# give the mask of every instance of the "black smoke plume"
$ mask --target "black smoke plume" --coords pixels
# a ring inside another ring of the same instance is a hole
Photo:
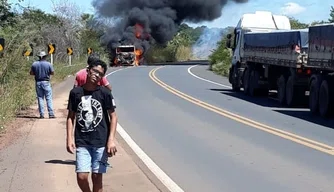
[[[116,46],[123,44],[133,44],[145,54],[148,49],[150,44],[153,42],[163,45],[173,38],[180,24],[184,21],[195,23],[206,21],[211,21],[220,17],[223,7],[230,1],[237,3],[245,3],[249,0],[94,0],[92,4],[96,10],[98,17],[103,18],[116,18],[119,20],[117,24],[113,25],[103,37],[103,41],[107,44],[108,48],[111,52],[111,60],[113,63],[113,54]]]

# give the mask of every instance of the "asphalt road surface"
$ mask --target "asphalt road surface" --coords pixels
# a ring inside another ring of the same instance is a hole
[[[236,94],[230,91],[229,84],[227,80],[207,70],[208,66],[194,66],[189,71],[189,66],[165,66],[161,68],[155,66],[147,67],[128,68],[116,72],[108,77],[113,87],[113,94],[116,100],[119,122],[132,138],[163,171],[185,191],[193,192],[252,191],[288,192],[293,191],[307,192],[324,191],[334,191],[334,163],[333,159],[334,131],[334,121],[311,117],[306,109],[285,109],[278,106],[276,101],[266,98],[251,99],[240,93]]]

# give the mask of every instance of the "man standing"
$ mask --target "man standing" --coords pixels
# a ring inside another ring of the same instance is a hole
[[[74,87],[81,86],[85,84],[87,79],[87,67],[83,69],[82,69],[76,73],[75,81],[74,83]],[[111,92],[112,88],[110,84],[105,76],[104,75],[98,83],[98,85],[104,86],[110,90]],[[87,62],[88,65],[95,60],[100,59],[95,56],[89,56]]]
[[[90,62],[87,68],[87,82],[82,86],[75,87],[70,91],[68,103],[68,112],[66,128],[67,130],[67,151],[72,154],[76,153],[76,164],[77,182],[80,188],[84,192],[90,192],[91,190],[89,184],[89,173],[92,173],[93,192],[99,192],[103,190],[102,176],[107,170],[108,163],[107,162],[108,158],[116,154],[117,150],[115,144],[115,139],[117,120],[114,98],[109,90],[103,86],[99,86],[98,83],[104,76],[107,70],[107,64],[100,60],[95,60]]]
[[[55,118],[53,107],[52,96],[52,89],[50,81],[50,76],[54,74],[54,70],[52,65],[46,59],[47,55],[46,52],[42,51],[37,56],[39,57],[39,61],[34,62],[31,67],[30,74],[31,75],[35,76],[36,94],[37,94],[39,111],[40,115],[40,118],[44,118],[44,97],[46,100],[49,117],[50,118]]]

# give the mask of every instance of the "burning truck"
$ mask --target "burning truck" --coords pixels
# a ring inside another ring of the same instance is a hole
[[[110,62],[111,60],[110,66],[123,66],[121,65],[130,66],[138,66],[144,63],[144,56],[149,46],[149,41],[150,37],[149,33],[145,32],[143,27],[141,24],[137,24],[129,31],[131,32],[127,31],[122,35],[127,34],[126,37],[122,37],[116,36],[108,43],[108,47],[110,51]],[[129,36],[133,36],[134,37],[128,40]]]
[[[136,65],[136,61],[135,46],[133,45],[121,45],[116,48],[115,56],[114,65],[118,66],[123,65]]]
[[[116,46],[115,53],[114,66],[128,65],[133,66],[137,66],[143,63],[142,51],[139,49],[135,49],[137,48],[133,45],[121,45],[117,47]]]

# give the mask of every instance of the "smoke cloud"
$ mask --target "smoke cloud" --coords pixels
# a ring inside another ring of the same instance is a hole
[[[194,56],[198,59],[208,59],[208,57],[211,53],[213,49],[216,49],[217,45],[217,44],[221,39],[225,31],[223,30],[225,29],[217,28],[204,28],[204,29],[201,35],[197,41],[192,47],[192,52]]]
[[[105,18],[118,18],[118,23],[111,27],[103,37],[103,41],[107,44],[110,50],[114,50],[118,45],[125,44],[133,44],[144,53],[148,50],[150,44],[153,42],[163,45],[173,38],[180,24],[185,21],[195,23],[206,21],[212,21],[220,17],[223,7],[230,1],[237,3],[245,3],[249,0],[94,0],[92,4],[97,12],[98,17]]]

